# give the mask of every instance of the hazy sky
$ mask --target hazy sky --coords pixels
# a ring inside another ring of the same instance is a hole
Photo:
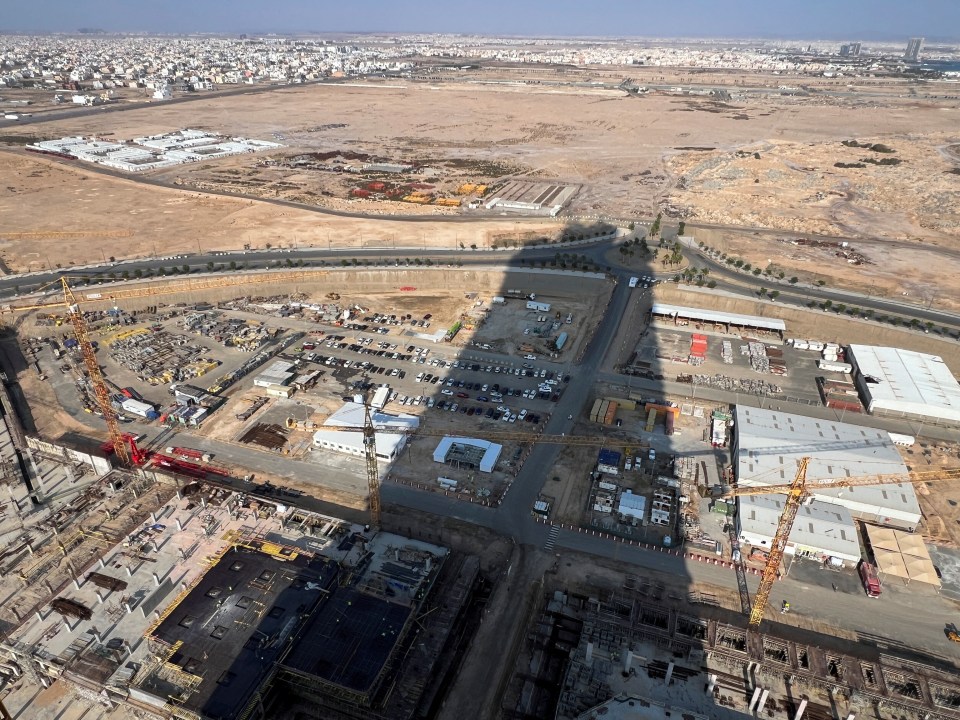
[[[521,35],[566,35],[762,37],[899,40],[913,35],[948,39],[960,36],[960,0],[485,0],[481,2],[376,0],[170,0],[158,4],[133,0],[4,0],[0,18],[0,31],[73,31],[82,27],[112,31],[187,32],[457,32]]]

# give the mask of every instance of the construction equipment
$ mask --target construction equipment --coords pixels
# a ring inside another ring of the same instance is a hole
[[[131,462],[131,455],[119,426],[117,414],[112,405],[110,395],[93,348],[88,336],[87,325],[77,299],[66,278],[62,276],[61,281],[65,305],[85,364],[98,406],[101,410],[116,457],[123,465],[128,466]],[[131,441],[131,447],[135,449],[135,443]]]
[[[960,479],[960,468],[955,468],[932,471],[857,476],[819,481],[807,486],[806,475],[810,457],[802,457],[799,461],[796,475],[790,485],[772,485],[735,488],[724,494],[726,498],[751,495],[786,495],[786,501],[770,549],[758,589],[751,607],[749,625],[756,628],[761,623],[772,588],[779,575],[779,569],[790,533],[799,508],[805,499],[816,490],[874,485],[930,482]]]
[[[951,623],[947,626],[946,631],[947,637],[950,641],[960,643],[960,630],[958,630],[956,625]]]
[[[379,527],[381,516],[381,503],[378,467],[375,444],[375,431],[370,410],[370,403],[364,402],[364,411],[363,441],[368,487],[371,523],[375,527]]]

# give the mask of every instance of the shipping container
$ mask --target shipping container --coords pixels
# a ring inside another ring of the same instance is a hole
[[[122,403],[123,410],[139,417],[147,419],[150,413],[155,413],[156,411],[154,406],[131,398],[127,398]]]
[[[611,425],[615,422],[618,406],[617,402],[607,401],[607,408],[604,415],[603,425]]]
[[[667,412],[665,418],[665,434],[668,436],[672,436],[674,433],[674,429],[675,417],[674,413]]]
[[[648,416],[646,426],[646,432],[653,432],[656,422],[657,416],[657,412],[656,408],[651,408],[648,413]]]
[[[590,414],[590,422],[596,422],[599,415],[603,399],[597,398],[594,402]]]

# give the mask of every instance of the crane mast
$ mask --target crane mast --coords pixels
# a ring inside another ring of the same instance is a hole
[[[89,339],[86,322],[78,301],[68,283],[66,278],[62,276],[61,280],[66,308],[85,364],[98,406],[102,413],[117,460],[124,466],[130,465],[130,454],[120,429],[116,413],[111,403],[111,399],[92,345]]]
[[[749,623],[750,627],[757,627],[761,623],[770,593],[779,573],[779,569],[787,542],[796,516],[805,494],[806,473],[810,458],[802,457],[799,462],[798,470],[786,496],[785,506],[778,523],[772,545],[750,613]]]
[[[364,402],[364,414],[363,443],[365,459],[371,520],[371,525],[379,529],[381,518],[381,508],[380,485],[375,440],[375,430],[368,402]]]

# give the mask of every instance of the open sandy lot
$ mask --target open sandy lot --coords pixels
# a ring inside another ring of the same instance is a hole
[[[944,253],[958,249],[956,180],[959,105],[948,86],[915,90],[885,82],[849,88],[832,81],[803,97],[769,90],[754,92],[730,77],[717,80],[730,91],[730,99],[655,92],[637,96],[602,88],[445,82],[297,86],[251,95],[206,98],[182,105],[151,104],[124,112],[15,127],[8,132],[30,138],[107,133],[118,139],[188,127],[256,138],[282,139],[284,150],[185,166],[144,178],[168,183],[167,188],[106,176],[79,165],[52,162],[9,150],[0,164],[0,221],[10,233],[50,230],[90,231],[88,238],[0,243],[0,257],[15,271],[122,256],[275,245],[484,247],[512,239],[559,238],[573,218],[601,214],[644,219],[659,209],[701,221],[843,235],[874,244],[872,265],[828,269],[807,258],[783,258],[785,270],[816,272],[849,284],[859,275],[891,293],[911,292],[951,274],[959,260]],[[462,182],[507,182],[510,178],[579,188],[558,221],[483,216],[484,211],[348,198],[346,174],[283,165],[304,153],[368,156],[379,161],[438,167],[447,191]],[[192,187],[302,202],[308,205],[372,213],[373,219],[351,219],[188,190]],[[392,214],[440,213],[434,223],[413,223],[390,218]],[[754,252],[739,233],[728,241],[739,253]],[[850,140],[887,146],[893,153],[841,144]],[[921,241],[931,261],[918,264],[911,251]],[[452,214],[485,217],[476,223],[441,220]],[[97,231],[130,231],[127,238],[97,238]],[[768,245],[756,248],[757,258],[778,248]],[[672,78],[637,77],[638,84]]]

